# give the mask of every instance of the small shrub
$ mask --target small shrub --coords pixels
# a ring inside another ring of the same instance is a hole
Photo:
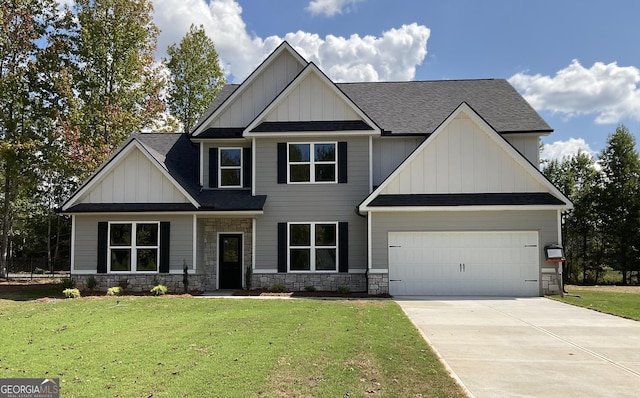
[[[79,290],[75,288],[68,288],[64,290],[63,289],[63,294],[64,294],[66,298],[79,298],[81,295]]]
[[[246,288],[247,290],[251,290],[252,284],[252,270],[251,266],[248,266],[245,272],[245,280]]]
[[[71,289],[75,288],[75,280],[72,278],[62,278],[62,287],[65,289]]]
[[[182,281],[184,289],[184,293],[188,293],[189,278],[188,277],[188,265],[186,264],[186,260],[183,260],[183,279]]]
[[[338,286],[337,291],[337,293],[342,294],[349,294],[350,292],[350,288],[347,286]]]
[[[308,292],[315,292],[316,290],[315,286],[311,285],[308,285],[304,287],[304,290]]]
[[[286,289],[285,285],[283,284],[275,283],[277,284],[272,285],[271,290],[273,292],[280,293],[285,291]]]
[[[116,286],[114,287],[108,288],[106,295],[109,296],[120,296],[123,294],[123,290],[122,287],[118,286]]]
[[[98,283],[97,279],[93,276],[89,276],[86,280],[85,285],[90,291],[94,291],[93,290],[98,284]]]
[[[149,291],[152,293],[156,296],[158,296],[166,294],[167,290],[168,290],[166,286],[160,284],[155,286]]]

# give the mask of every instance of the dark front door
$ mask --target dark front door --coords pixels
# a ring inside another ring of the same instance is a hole
[[[219,238],[219,289],[242,289],[242,234],[221,234]]]

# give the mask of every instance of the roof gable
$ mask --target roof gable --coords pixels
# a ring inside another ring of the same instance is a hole
[[[356,131],[379,134],[380,130],[374,122],[317,67],[314,63],[310,63],[245,129],[244,136],[252,136],[272,132],[280,133],[287,128],[294,132],[315,131],[328,131],[321,125],[325,123],[335,125],[343,131]],[[273,130],[264,126],[276,126]],[[350,125],[354,130],[349,130]]]
[[[224,101],[220,102],[216,108],[200,120],[192,132],[194,136],[198,136],[204,131],[210,128],[223,128],[244,127],[276,97],[300,72],[307,65],[307,61],[302,58],[287,42],[283,42],[275,51],[270,54],[256,70],[237,88],[228,87]]]
[[[127,143],[110,159],[63,205],[62,210],[65,211],[75,205],[82,204],[105,203],[190,203],[196,207],[200,206],[187,191],[176,181],[167,168],[164,155],[153,149],[148,147],[134,137]]]
[[[382,195],[421,195],[425,199],[429,195],[519,193],[549,193],[564,203],[563,207],[570,206],[570,201],[551,184],[534,165],[530,163],[490,126],[467,103],[461,103],[447,119],[361,204],[360,209],[366,209],[373,200]]]

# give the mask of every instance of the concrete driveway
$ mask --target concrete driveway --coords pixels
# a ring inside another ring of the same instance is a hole
[[[483,298],[395,297],[398,303],[470,394],[475,398],[498,397],[640,397],[640,322],[633,321],[580,308],[543,298]]]

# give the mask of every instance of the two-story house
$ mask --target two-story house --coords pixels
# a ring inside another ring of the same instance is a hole
[[[71,273],[81,288],[92,275],[104,289],[125,279],[134,290],[146,290],[158,282],[179,290],[186,271],[190,289],[206,291],[220,289],[269,288],[278,283],[296,291],[312,285],[319,290],[335,290],[341,286],[371,293],[446,295],[501,295],[536,296],[561,289],[558,264],[545,262],[544,246],[561,242],[560,214],[572,203],[539,172],[539,138],[553,131],[508,82],[502,79],[357,83],[334,83],[315,64],[307,62],[285,41],[241,85],[227,84],[190,134],[136,134],[129,138],[62,207],[73,218]]]

